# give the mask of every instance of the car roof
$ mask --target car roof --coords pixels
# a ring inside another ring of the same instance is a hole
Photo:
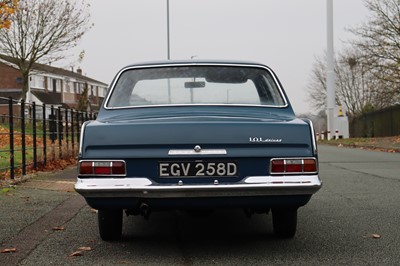
[[[167,65],[177,65],[181,64],[186,65],[194,65],[198,64],[202,65],[206,64],[219,65],[242,65],[261,66],[269,68],[269,67],[263,64],[255,62],[249,61],[243,61],[237,60],[239,61],[229,60],[201,60],[195,59],[197,60],[169,60],[151,61],[134,63],[126,66],[127,67],[149,66],[158,65],[156,66]]]

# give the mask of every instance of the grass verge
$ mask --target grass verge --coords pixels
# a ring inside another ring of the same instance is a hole
[[[328,140],[318,141],[318,144],[324,144],[345,147],[360,148],[372,150],[377,150],[387,152],[400,153],[400,136],[391,136],[393,137],[370,138],[356,138],[342,139],[334,140],[326,141]]]

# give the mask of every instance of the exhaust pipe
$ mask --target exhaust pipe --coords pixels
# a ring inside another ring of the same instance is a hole
[[[142,202],[139,207],[140,214],[147,220],[149,217],[151,212],[150,207],[147,203]]]

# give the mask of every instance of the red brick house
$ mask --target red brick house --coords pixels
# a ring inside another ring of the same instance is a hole
[[[86,96],[89,101],[91,110],[97,110],[105,97],[108,85],[104,83],[88,77],[82,74],[82,70],[78,68],[76,72],[64,69],[37,63],[33,65],[29,80],[29,89],[26,95],[26,102],[30,103],[34,102],[38,105],[46,104],[50,106],[68,108],[77,108],[79,100],[83,93],[87,85],[87,94]],[[22,91],[23,81],[20,73],[16,64],[16,59],[0,54],[0,99],[4,99],[0,102],[0,110],[6,108],[4,98],[11,97],[16,100],[20,100]]]

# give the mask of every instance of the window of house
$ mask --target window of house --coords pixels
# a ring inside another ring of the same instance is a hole
[[[97,90],[97,87],[93,85],[91,85],[91,95],[93,96],[97,96],[97,92],[96,94]]]
[[[61,79],[56,79],[56,90],[57,92],[61,92],[62,90],[62,84]]]
[[[61,80],[59,79],[53,78],[49,78],[50,80],[50,84],[49,89],[54,92],[61,92]]]
[[[45,87],[45,80],[44,76],[34,75],[32,77],[31,75],[30,86],[31,88],[42,89],[46,88]]]
[[[81,84],[79,82],[75,82],[74,85],[75,94],[81,94]]]
[[[64,88],[65,88],[64,92],[71,93],[72,89],[71,87],[71,83],[69,79],[70,78],[65,78],[64,83]]]

